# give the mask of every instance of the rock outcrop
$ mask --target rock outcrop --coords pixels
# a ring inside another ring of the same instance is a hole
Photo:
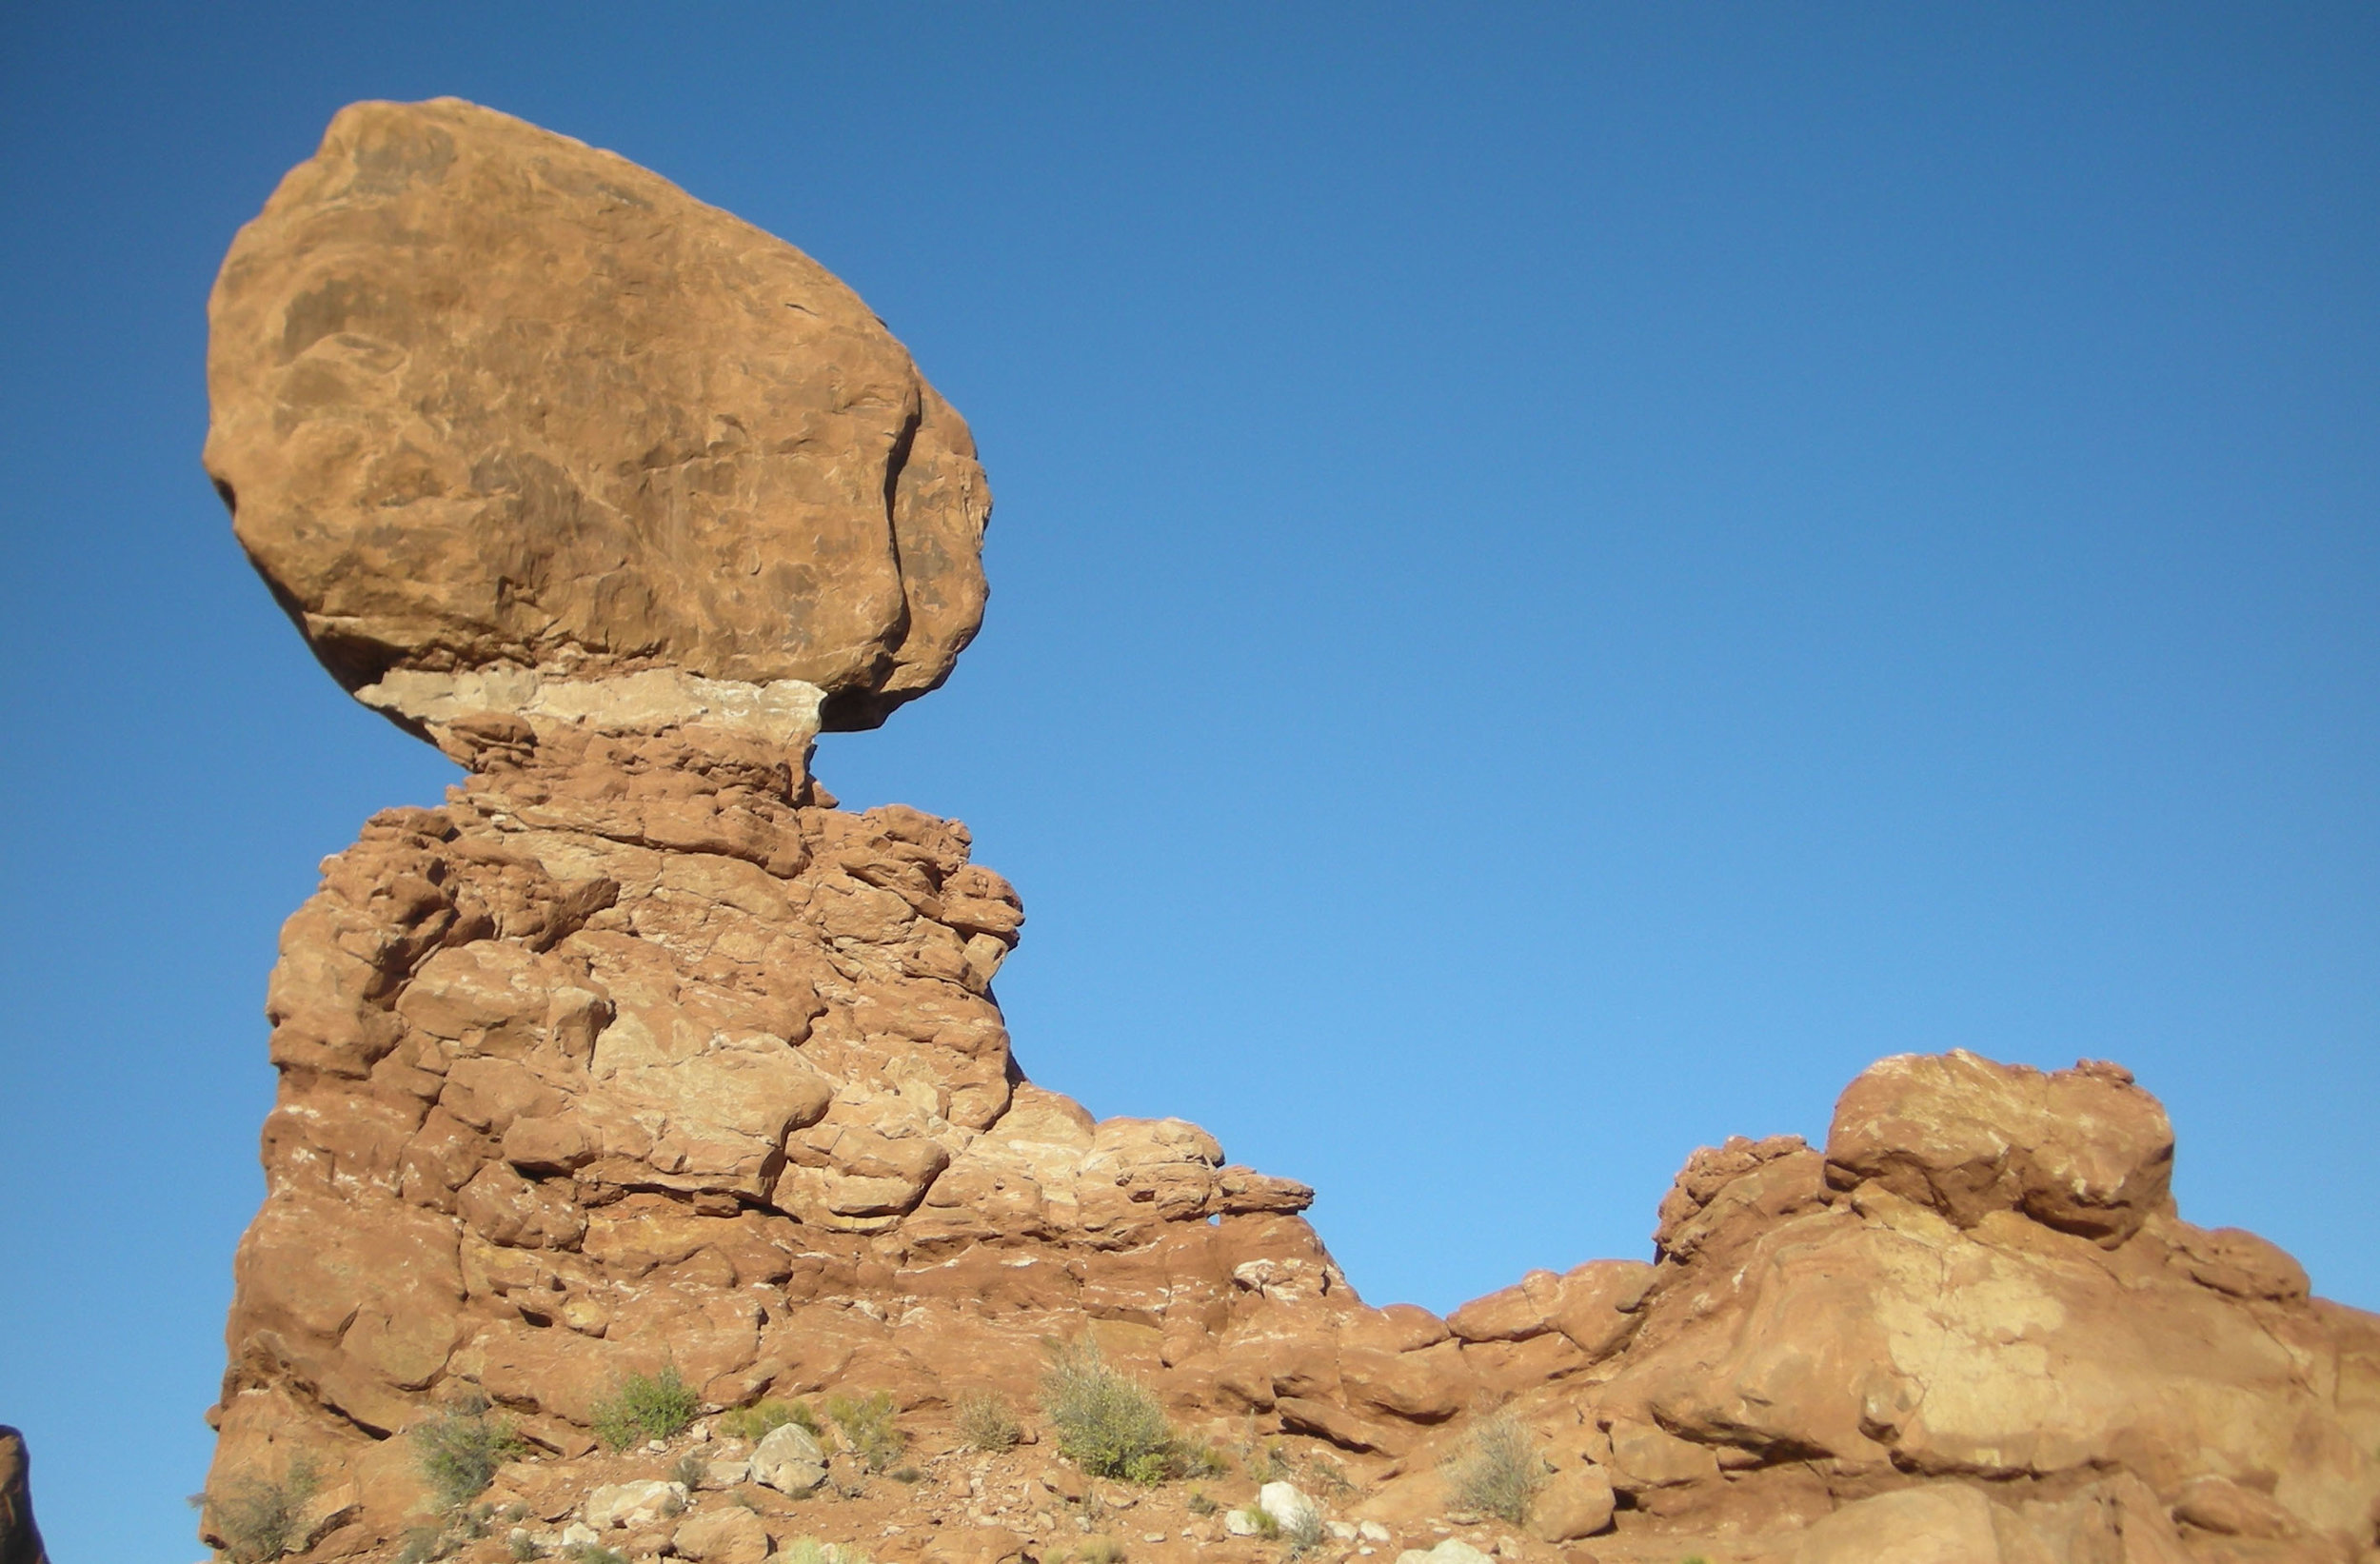
[[[48,1555],[34,1517],[30,1494],[29,1451],[21,1432],[13,1427],[0,1424],[0,1564],[49,1564]]]
[[[454,1404],[490,1401],[533,1450],[493,1491],[526,1519],[470,1556],[571,1544],[759,1564],[799,1526],[902,1558],[1047,1558],[1072,1530],[1138,1504],[1133,1557],[1272,1555],[1182,1495],[1103,1491],[1036,1444],[1002,1456],[959,1454],[960,1402],[986,1391],[1029,1409],[1049,1341],[1089,1334],[1185,1428],[1240,1452],[1216,1491],[1329,1552],[1581,1559],[2242,1561],[2372,1559],[2380,1488],[2380,1318],[2322,1301],[2273,1245],[2183,1223],[2170,1195],[2173,1135],[2154,1099],[2107,1063],[2047,1074],[1962,1055],[1885,1059],[1850,1085],[1822,1149],[1784,1136],[1696,1152],[1660,1205],[1652,1257],[1537,1272],[1448,1316],[1359,1300],[1303,1216],[1311,1191],[1230,1162],[1212,1136],[1180,1119],[1100,1119],[1020,1070],[992,988],[1024,912],[959,824],[901,807],[843,812],[807,772],[816,715],[865,720],[940,678],[975,624],[982,488],[960,426],[846,291],[796,254],[622,163],[466,105],[352,108],[236,246],[216,299],[214,469],[234,493],[243,542],[334,674],[436,741],[469,772],[440,807],[377,815],[286,926],[267,1001],[280,1093],[263,1134],[268,1199],[240,1247],[211,1491],[305,1497],[293,1539],[317,1558],[390,1558],[426,1495],[408,1432]],[[789,1425],[747,1445],[704,1420],[674,1447],[598,1452],[599,1405],[625,1378],[669,1367],[708,1413],[812,1393],[887,1395],[921,1462],[902,1488]],[[1484,1521],[1452,1475],[1492,1424],[1543,1481],[1526,1525]]]

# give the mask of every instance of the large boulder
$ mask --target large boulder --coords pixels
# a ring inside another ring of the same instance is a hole
[[[1839,1098],[1826,1149],[1827,1179],[1843,1190],[1871,1179],[1903,1198],[1934,1208],[1966,1229],[1993,1211],[2020,1211],[2036,1221],[2112,1246],[2132,1236],[2152,1215],[2170,1211],[2174,1136],[2161,1105],[2119,1066],[2090,1061],[2054,1073],[1997,1064],[1962,1050],[1940,1056],[1896,1056],[1873,1064]]]
[[[894,706],[939,684],[978,627],[985,595],[979,551],[991,503],[967,428],[858,296],[796,248],[617,156],[460,100],[350,105],[233,242],[210,299],[207,462],[244,548],[326,666],[352,692],[417,731],[486,710],[650,731],[678,718],[738,725],[801,743],[818,727],[872,727]]]

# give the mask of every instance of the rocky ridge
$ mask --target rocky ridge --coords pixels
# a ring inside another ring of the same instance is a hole
[[[867,723],[943,675],[980,614],[982,488],[963,429],[870,315],[815,264],[619,160],[466,104],[350,108],[235,246],[216,296],[209,457],[249,553],[331,671],[465,765],[443,806],[376,815],[286,926],[267,1001],[280,1091],[262,1138],[268,1195],[240,1248],[211,1495],[308,1472],[296,1549],[319,1559],[392,1559],[428,1501],[410,1432],[465,1397],[485,1397],[527,1442],[485,1497],[504,1523],[439,1545],[478,1559],[573,1547],[757,1564],[808,1535],[898,1558],[1053,1559],[1098,1531],[1138,1559],[1277,1557],[1284,1545],[1231,1522],[1284,1481],[1325,1520],[1308,1553],[1620,1560],[2367,1560],[2380,1557],[2380,1318],[2311,1297],[2302,1270],[2263,1239],[2181,1222],[2169,1193],[2173,1136],[2156,1100],[2107,1063],[2047,1074],[1959,1054],[1882,1060],[1846,1090],[1823,1148],[1786,1136],[1697,1151],[1661,1203],[1652,1257],[1537,1272],[1447,1317],[1359,1299],[1302,1215],[1312,1192],[1239,1165],[1184,1120],[1099,1119],[1019,1069],[991,985],[1024,924],[1021,902],[957,824],[904,808],[842,811],[807,771],[818,723]],[[1197,1488],[1089,1480],[1040,1438],[1004,1453],[964,1450],[957,1416],[970,1392],[1003,1396],[1028,1424],[1049,1341],[1088,1336],[1226,1460]],[[881,1392],[909,1436],[911,1481],[815,1450],[819,1477],[773,1484],[717,1414],[765,1398]],[[1466,1516],[1447,1466],[1504,1417],[1544,1476],[1525,1526]],[[705,1416],[658,1447],[599,1448],[599,1407],[626,1376],[684,1376]],[[835,328],[736,327],[805,312]]]

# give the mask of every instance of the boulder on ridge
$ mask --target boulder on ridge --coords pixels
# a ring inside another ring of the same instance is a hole
[[[803,252],[622,158],[461,100],[350,105],[232,243],[209,302],[208,470],[232,511],[238,541],[324,664],[351,693],[418,732],[482,711],[650,732],[673,720],[712,722],[800,749],[819,728],[874,727],[894,706],[940,684],[979,625],[986,592],[979,554],[991,502],[967,427],[859,297]]]

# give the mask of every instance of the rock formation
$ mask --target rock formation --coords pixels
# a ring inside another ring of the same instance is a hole
[[[23,1435],[16,1428],[0,1424],[0,1564],[50,1564],[32,1509],[30,1477],[30,1456]]]
[[[234,242],[210,300],[208,471],[232,510],[240,542],[327,669],[363,701],[419,729],[474,710],[646,727],[676,714],[755,731],[796,750],[818,725],[864,727],[942,681],[978,627],[985,595],[979,550],[990,502],[966,427],[858,297],[803,253],[623,160],[475,106],[446,100],[415,106],[364,103],[337,115],[317,155],[292,171]]]
[[[1303,1218],[1307,1189],[1228,1162],[1213,1137],[1180,1119],[1098,1119],[1021,1072],[991,988],[1024,914],[960,825],[900,807],[843,812],[807,773],[816,723],[864,723],[940,680],[977,622],[983,491],[963,427],[853,296],[804,258],[616,159],[467,105],[350,108],[235,245],[215,298],[208,457],[250,555],[332,673],[466,765],[444,806],[377,815],[285,927],[267,1002],[280,1095],[263,1132],[268,1199],[240,1247],[211,1494],[275,1482],[307,1501],[289,1540],[315,1558],[390,1558],[426,1495],[407,1432],[462,1397],[487,1397],[534,1448],[497,1480],[531,1549],[584,1531],[625,1552],[757,1564],[796,1530],[864,1541],[885,1558],[1052,1558],[1074,1530],[1137,1503],[1134,1558],[1277,1556],[1185,1497],[1089,1485],[1041,1444],[971,1458],[955,1450],[958,1403],[990,1390],[1029,1415],[1048,1341],[1089,1334],[1185,1427],[1242,1449],[1215,1490],[1279,1519],[1314,1501],[1257,1485],[1321,1472],[1333,1556],[1497,1541],[1449,1477],[1492,1422],[1542,1465],[1543,1487],[1505,1557],[1787,1560],[2371,1560],[2380,1490],[2380,1319],[2311,1297],[2303,1272],[2268,1242],[2182,1223],[2169,1193],[2173,1137],[2156,1101],[2112,1064],[2045,1074],[1960,1055],[1886,1059],[1851,1084],[1822,1150],[1787,1136],[1696,1152],[1661,1205],[1652,1258],[1537,1272],[1447,1317],[1359,1300]],[[597,1406],[626,1376],[669,1365],[711,1412],[810,1393],[888,1393],[922,1463],[902,1488],[783,1428],[754,1450],[707,1420],[665,1451],[597,1452]],[[823,1483],[846,1497],[794,1511],[773,1495]]]

